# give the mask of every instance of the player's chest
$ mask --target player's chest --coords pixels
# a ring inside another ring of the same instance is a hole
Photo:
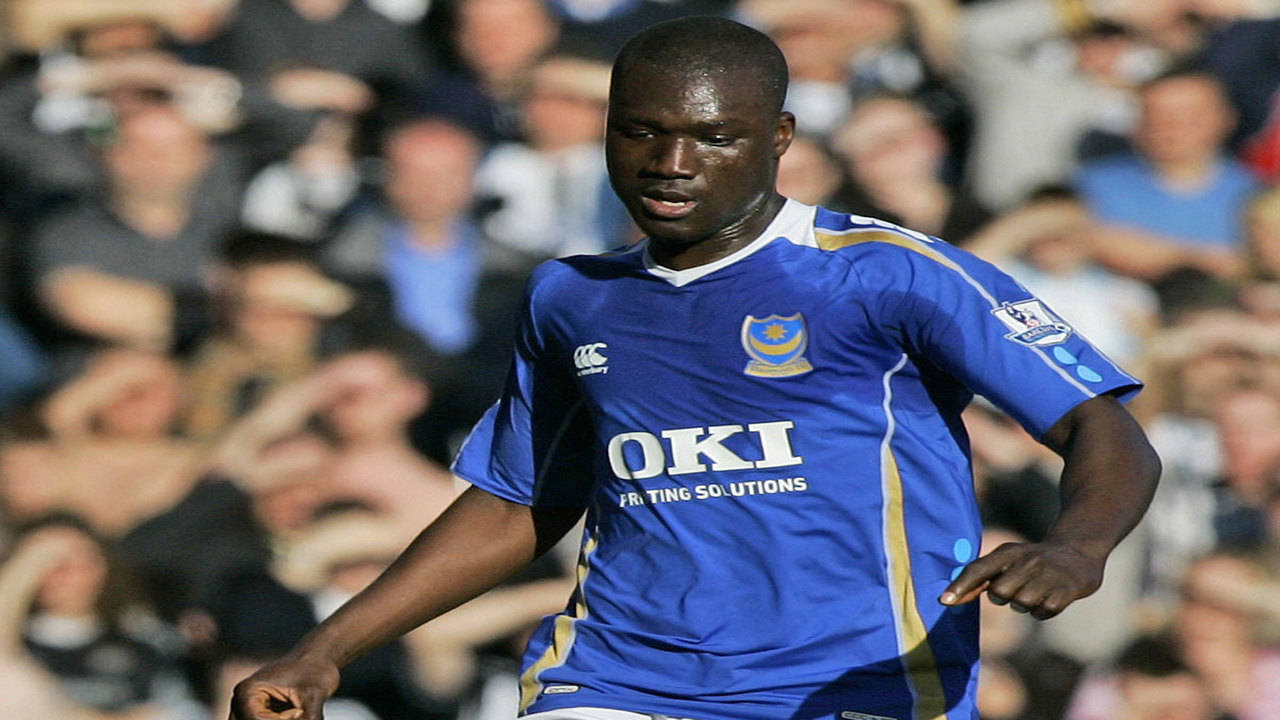
[[[713,287],[701,292],[661,287],[604,297],[588,306],[565,313],[557,329],[558,355],[585,398],[600,406],[632,402],[678,407],[690,404],[769,405],[785,399],[804,401],[845,392],[863,382],[873,382],[901,353],[886,342],[883,330],[853,302],[832,302],[832,294],[816,287],[778,288],[766,284]]]

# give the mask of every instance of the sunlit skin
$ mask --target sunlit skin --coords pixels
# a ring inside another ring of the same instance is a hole
[[[388,174],[385,190],[392,205],[399,216],[416,228],[452,222],[472,201],[474,189],[473,180],[481,150],[475,138],[463,130],[443,122],[427,120],[409,125],[394,132],[387,144],[385,152]]]
[[[101,548],[94,539],[78,529],[73,527],[55,525],[36,531],[45,536],[60,539],[64,547],[63,555],[59,563],[45,575],[36,596],[36,605],[42,612],[59,617],[78,618],[92,615],[107,574],[106,561]]]
[[[689,74],[641,66],[615,80],[611,93],[606,139],[608,170],[614,189],[642,231],[650,238],[649,250],[656,263],[677,270],[699,266],[727,256],[757,238],[786,202],[775,189],[778,162],[795,135],[795,119],[789,112],[773,113],[765,93],[751,77],[720,74]]]
[[[1179,179],[1184,175],[1193,180],[1217,157],[1222,143],[1234,126],[1234,114],[1219,85],[1210,76],[1187,76],[1171,78],[1151,84],[1140,95],[1142,113],[1133,139],[1154,165]]]
[[[210,161],[211,150],[205,136],[173,109],[152,107],[139,112],[123,121],[118,130],[118,137],[104,155],[115,193],[145,200],[165,200],[184,197],[191,191]]]

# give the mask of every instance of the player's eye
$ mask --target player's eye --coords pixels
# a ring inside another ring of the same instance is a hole
[[[635,140],[646,139],[653,137],[654,133],[646,128],[635,127],[631,128],[624,128],[620,130],[621,134],[626,138]]]
[[[705,137],[705,142],[710,145],[717,146],[727,146],[732,144],[736,140],[733,136],[725,134],[713,134]]]

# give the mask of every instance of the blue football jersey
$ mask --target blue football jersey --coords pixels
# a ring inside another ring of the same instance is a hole
[[[525,655],[521,705],[525,713],[587,705],[707,720],[976,718],[977,606],[948,609],[937,598],[964,565],[976,557],[981,528],[961,411],[980,392],[1039,437],[1074,406],[1102,392],[1126,398],[1140,387],[1042,302],[998,269],[939,240],[886,223],[789,202],[760,238],[718,262],[678,272],[655,265],[642,243],[626,252],[555,260],[540,267],[530,282],[505,395],[477,426],[454,464],[456,474],[486,491],[520,504],[587,507],[576,592],[563,613],[544,619]]]

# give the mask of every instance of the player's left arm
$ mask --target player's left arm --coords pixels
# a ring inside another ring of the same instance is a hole
[[[1042,543],[1007,543],[969,565],[939,598],[943,604],[956,605],[974,600],[985,590],[996,604],[1009,603],[1016,610],[1044,619],[1057,615],[1071,603],[1093,593],[1101,583],[1106,560],[1111,551],[1139,521],[1153,495],[1161,469],[1160,461],[1140,426],[1120,402],[1110,395],[1099,395],[1076,406],[1055,423],[1041,439],[1066,460],[1060,486],[1062,505],[1059,517]]]

